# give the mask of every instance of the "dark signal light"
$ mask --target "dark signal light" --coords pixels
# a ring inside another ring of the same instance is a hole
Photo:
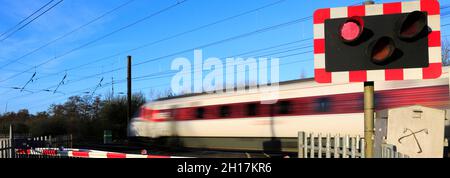
[[[340,27],[339,32],[341,38],[344,42],[349,43],[354,42],[358,40],[362,34],[364,30],[364,21],[361,17],[357,16],[347,19]]]
[[[427,28],[427,16],[424,12],[418,11],[414,11],[409,14],[400,20],[400,21],[397,28],[397,35],[400,39],[405,40],[410,40],[415,38],[419,36],[423,31],[426,26]]]
[[[390,60],[396,49],[396,46],[393,39],[385,36],[386,37],[382,37],[375,41],[370,44],[368,50],[368,55],[369,55],[372,62],[378,65],[383,65],[388,64]]]

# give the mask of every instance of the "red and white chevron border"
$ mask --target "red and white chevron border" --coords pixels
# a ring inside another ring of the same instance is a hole
[[[422,1],[403,2],[379,4],[344,7],[319,9],[314,14],[314,54],[315,80],[319,83],[345,83],[354,82],[377,81],[409,80],[412,79],[434,79],[440,77],[442,73],[441,39],[440,26],[440,6],[438,0],[420,0]],[[428,24],[432,31],[429,35],[429,66],[425,68],[393,69],[375,70],[348,71],[344,72],[326,72],[325,67],[325,35],[324,22],[328,19],[343,18],[357,16],[370,16],[391,14],[408,13],[414,11],[421,11],[428,12]]]
[[[151,155],[131,154],[112,152],[110,152],[94,150],[88,150],[70,149],[66,149],[63,151],[58,150],[60,149],[54,148],[37,148],[35,149],[25,149],[27,150],[20,149],[15,152],[18,154],[36,155],[57,156],[65,157],[82,158],[190,158],[188,157],[171,156],[155,155]]]

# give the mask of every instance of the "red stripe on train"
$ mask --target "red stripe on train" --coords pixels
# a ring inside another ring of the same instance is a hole
[[[174,110],[169,109],[160,111],[161,113],[168,112],[173,112],[176,120],[180,121],[199,120],[222,119],[249,118],[255,118],[277,116],[277,117],[284,116],[316,115],[333,114],[340,114],[359,113],[363,112],[363,92],[358,93],[353,93],[334,95],[294,98],[279,100],[279,103],[283,101],[289,102],[291,106],[290,113],[286,114],[277,113],[278,106],[268,105],[262,105],[257,102],[233,103],[228,104],[199,107],[178,108]],[[448,107],[449,93],[448,85],[414,88],[376,91],[375,96],[377,110],[395,107],[420,104],[425,106],[443,108]],[[220,117],[220,108],[223,106],[229,106],[231,111],[226,117]],[[249,104],[257,104],[255,115],[249,116],[247,112],[247,108]],[[198,108],[204,108],[203,118],[196,118]],[[271,107],[274,107],[274,112],[271,113]],[[159,120],[156,122],[162,122],[168,120]]]

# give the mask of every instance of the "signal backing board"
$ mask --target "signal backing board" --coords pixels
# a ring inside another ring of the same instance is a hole
[[[367,5],[319,9],[314,14],[314,54],[315,80],[319,83],[344,83],[374,81],[387,81],[421,79],[432,79],[440,77],[442,73],[441,38],[440,27],[440,6],[438,0],[420,0],[422,1],[403,2]],[[417,37],[403,38],[398,31],[405,29],[405,35],[421,25],[409,19],[420,19],[420,14],[423,14],[425,26],[421,33],[417,33]],[[347,40],[359,35],[357,41],[352,43]],[[361,32],[351,26],[355,24],[361,25]],[[387,61],[384,62],[373,62],[379,58]],[[410,29],[404,27],[409,25],[402,25],[409,23]],[[342,29],[347,27],[351,30]]]

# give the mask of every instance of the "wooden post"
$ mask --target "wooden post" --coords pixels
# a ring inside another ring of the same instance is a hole
[[[128,131],[129,122],[131,121],[132,117],[132,68],[132,57],[130,56],[128,56],[128,64],[127,69],[128,67],[127,74],[127,102],[128,106],[127,113],[128,114],[127,123],[126,129],[125,130],[127,138],[129,134]]]

